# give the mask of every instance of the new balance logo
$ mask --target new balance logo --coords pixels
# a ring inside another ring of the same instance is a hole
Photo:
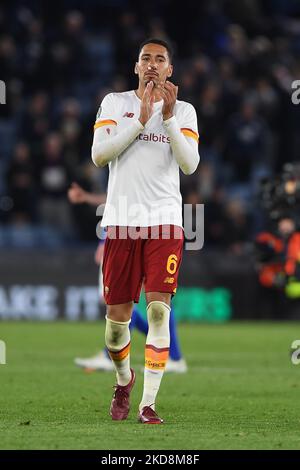
[[[124,113],[123,117],[133,118],[134,114],[134,113],[133,113],[128,112]]]
[[[172,277],[166,277],[164,281],[164,283],[173,284],[174,282],[174,278]]]

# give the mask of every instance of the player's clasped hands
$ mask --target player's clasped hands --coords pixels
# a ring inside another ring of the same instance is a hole
[[[164,102],[162,109],[163,120],[166,120],[173,116],[174,107],[176,102],[178,91],[178,87],[169,81],[159,83],[155,86],[153,80],[147,83],[141,102],[140,115],[139,120],[144,126],[151,117],[153,113],[153,106],[155,98],[154,87],[155,87],[159,93]]]
[[[177,97],[178,91],[178,86],[176,86],[172,83],[169,81],[164,82],[166,83],[162,83],[158,85],[161,96],[164,102],[162,109],[163,118],[164,120],[168,119],[173,116],[173,112]]]
[[[153,81],[151,81],[147,83],[141,102],[140,115],[139,120],[143,126],[144,125],[145,125],[147,121],[151,118],[153,111],[154,98],[155,99],[153,92],[154,85]]]

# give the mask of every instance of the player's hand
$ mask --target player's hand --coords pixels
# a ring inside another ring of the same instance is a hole
[[[164,84],[160,84],[158,87],[162,98],[164,102],[162,109],[163,119],[163,120],[167,120],[173,116],[174,108],[176,102],[178,91],[178,86],[176,86],[172,83],[170,81],[166,81]]]
[[[153,90],[154,85],[153,81],[151,81],[147,83],[141,102],[139,120],[144,127],[146,123],[149,119],[150,119],[153,113],[154,96],[152,92]]]
[[[94,259],[96,264],[99,265],[102,263],[103,259],[104,247],[104,242],[103,244],[99,244],[95,253]]]
[[[87,192],[76,183],[74,181],[68,191],[68,198],[70,202],[74,204],[78,204],[87,202]]]

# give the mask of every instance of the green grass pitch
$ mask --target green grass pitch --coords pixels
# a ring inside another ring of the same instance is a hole
[[[293,365],[290,360],[290,349],[292,341],[300,338],[300,325],[295,323],[230,323],[223,325],[180,324],[179,332],[183,350],[189,366],[188,374],[177,375],[165,374],[157,402],[157,410],[166,422],[161,426],[149,426],[138,424],[136,418],[137,409],[142,391],[142,371],[144,338],[135,331],[132,338],[132,363],[138,373],[136,385],[132,393],[132,406],[128,421],[113,422],[108,413],[114,382],[114,374],[105,372],[86,374],[73,365],[73,357],[93,354],[101,346],[104,330],[104,323],[50,323],[0,322],[0,338],[6,342],[7,354],[7,365],[0,365],[0,449],[7,449],[171,449],[175,450],[198,449],[300,449],[300,366]]]

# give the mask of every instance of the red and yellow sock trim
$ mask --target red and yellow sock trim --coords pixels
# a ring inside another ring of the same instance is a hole
[[[168,359],[169,353],[169,348],[156,348],[156,347],[152,345],[146,344],[145,351],[145,368],[152,370],[164,370]]]
[[[126,359],[129,354],[130,350],[130,343],[131,345],[130,341],[126,346],[119,351],[112,351],[108,350],[110,356],[113,362],[119,362],[125,359]]]

